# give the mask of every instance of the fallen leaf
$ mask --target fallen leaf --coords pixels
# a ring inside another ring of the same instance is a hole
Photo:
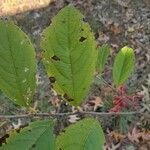
[[[128,27],[127,31],[128,29],[128,32],[134,32],[135,31],[134,27]]]
[[[94,97],[96,98],[88,103],[92,104],[94,107],[94,111],[98,110],[96,109],[103,106],[103,102],[101,98],[99,97]]]
[[[110,30],[115,34],[118,34],[122,32],[122,30],[121,26],[118,25],[120,24],[115,23],[110,26]]]
[[[51,102],[51,104],[57,107],[59,107],[61,102],[60,98],[59,100],[58,97],[58,96],[54,96],[49,102]]]
[[[120,133],[113,131],[109,134],[117,141],[118,141],[122,140],[126,138],[126,135],[124,135]]]
[[[150,143],[150,130],[146,130],[144,128],[141,134],[141,136],[144,142],[149,141]]]
[[[138,127],[134,127],[132,131],[131,130],[131,134],[130,131],[127,136],[128,138],[131,142],[135,142],[139,143],[140,141],[141,134],[139,129],[136,128]]]
[[[103,150],[116,150],[120,147],[121,143],[116,143],[118,144],[111,143],[111,145],[106,144],[105,146],[104,144]]]
[[[71,115],[68,117],[68,121],[71,123],[73,123],[77,122],[77,120],[81,119],[75,114],[76,115]]]

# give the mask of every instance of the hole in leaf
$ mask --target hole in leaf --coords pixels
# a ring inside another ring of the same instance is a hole
[[[55,55],[51,57],[52,59],[56,61],[60,61],[60,58]]]
[[[63,20],[62,19],[62,23],[65,23],[67,21]]]
[[[36,144],[34,144],[33,143],[32,148],[35,148],[36,146]]]
[[[55,83],[56,80],[55,77],[49,77],[49,79],[51,83]]]
[[[83,37],[82,37],[78,40],[81,42],[85,41],[87,38]]]
[[[65,93],[63,97],[69,102],[70,102],[75,100],[71,98]]]

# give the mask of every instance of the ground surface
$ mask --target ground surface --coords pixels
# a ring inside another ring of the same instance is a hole
[[[90,24],[99,45],[106,43],[112,46],[111,55],[103,76],[108,83],[112,83],[111,67],[113,63],[114,57],[121,47],[128,45],[134,49],[136,54],[136,59],[135,70],[131,78],[127,82],[126,86],[131,93],[139,91],[144,94],[144,98],[140,103],[138,110],[145,112],[147,116],[141,116],[113,117],[111,118],[105,117],[97,118],[101,121],[106,134],[107,142],[107,147],[114,150],[117,149],[137,149],[146,150],[150,149],[149,144],[150,136],[148,131],[147,131],[150,125],[148,117],[150,110],[150,38],[150,0],[81,0],[61,0],[50,3],[48,7],[11,16],[9,18],[15,21],[30,37],[36,48],[38,64],[37,81],[38,86],[34,100],[33,105],[37,105],[38,112],[44,112],[55,111],[60,112],[73,111],[74,109],[61,102],[52,90],[50,90],[50,82],[46,75],[41,59],[41,51],[39,47],[40,34],[51,22],[52,17],[63,7],[68,4],[71,3],[83,13],[86,19]],[[99,111],[97,112],[107,111],[106,102],[112,101],[112,95],[108,95],[107,93],[113,93],[107,85],[103,86],[96,81],[92,85],[87,101],[81,107],[86,111]],[[1,92],[0,94],[0,114],[18,114],[25,113],[27,110],[19,107],[10,102]],[[59,118],[59,126],[56,126],[56,133],[62,130],[68,124],[82,118],[82,116],[71,116],[64,118]],[[9,121],[1,122],[0,126],[1,130],[0,135],[4,134],[6,130],[10,130],[13,126]],[[21,122],[23,124],[31,120],[22,119]],[[19,120],[10,120],[15,123]],[[147,137],[144,140],[143,136]]]

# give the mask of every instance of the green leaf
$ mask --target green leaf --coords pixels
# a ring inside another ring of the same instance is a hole
[[[11,22],[5,21],[0,21],[0,89],[10,98],[16,103],[22,106],[26,106],[29,105],[29,104],[32,99],[35,89],[35,77],[36,69],[35,56],[35,52],[33,47],[29,39],[25,33],[15,25]]]
[[[115,61],[113,67],[113,78],[114,82],[116,85],[117,86],[118,86],[124,83],[127,79],[133,70],[134,68],[134,64],[135,58],[133,49],[126,46],[127,47],[123,47],[119,53],[117,55],[115,59]]]
[[[96,69],[98,72],[102,72],[103,71],[107,60],[110,53],[110,46],[106,44],[104,46],[103,44],[101,48],[100,46],[98,53],[98,57],[97,62]]]
[[[57,137],[56,146],[57,148],[55,149],[60,150],[60,149],[63,150],[100,150],[104,149],[102,148],[105,141],[104,134],[100,125],[98,121],[94,119],[88,118],[90,119],[85,119],[78,122],[70,126],[62,133]]]
[[[15,131],[11,133],[9,138],[7,139],[6,140],[7,144],[3,144],[0,150],[43,150],[55,150],[55,139],[53,133],[53,122],[49,120],[47,122],[47,120],[45,121],[37,121],[30,124],[29,126],[22,129],[21,129],[19,133]]]
[[[84,98],[88,91],[93,78],[96,60],[97,58],[96,45],[94,37],[88,24],[83,22],[83,17],[78,10],[76,10],[73,6],[69,5],[61,10],[53,19],[51,25],[44,31],[41,46],[44,52],[43,54],[44,58],[43,59],[46,69],[54,88],[58,93],[63,95],[66,100],[72,105],[78,106]]]

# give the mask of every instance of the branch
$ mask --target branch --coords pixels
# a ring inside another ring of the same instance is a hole
[[[136,112],[117,112],[119,113],[111,112],[93,112],[79,111],[81,112],[76,112],[60,113],[43,113],[29,114],[13,115],[0,115],[0,119],[3,120],[9,119],[24,118],[28,118],[43,117],[49,117],[53,118],[58,117],[62,117],[72,115],[86,115],[101,116],[108,116],[106,117],[116,115],[116,116],[121,115],[136,115],[136,114],[140,115],[144,115],[144,113],[138,112],[134,111]]]

